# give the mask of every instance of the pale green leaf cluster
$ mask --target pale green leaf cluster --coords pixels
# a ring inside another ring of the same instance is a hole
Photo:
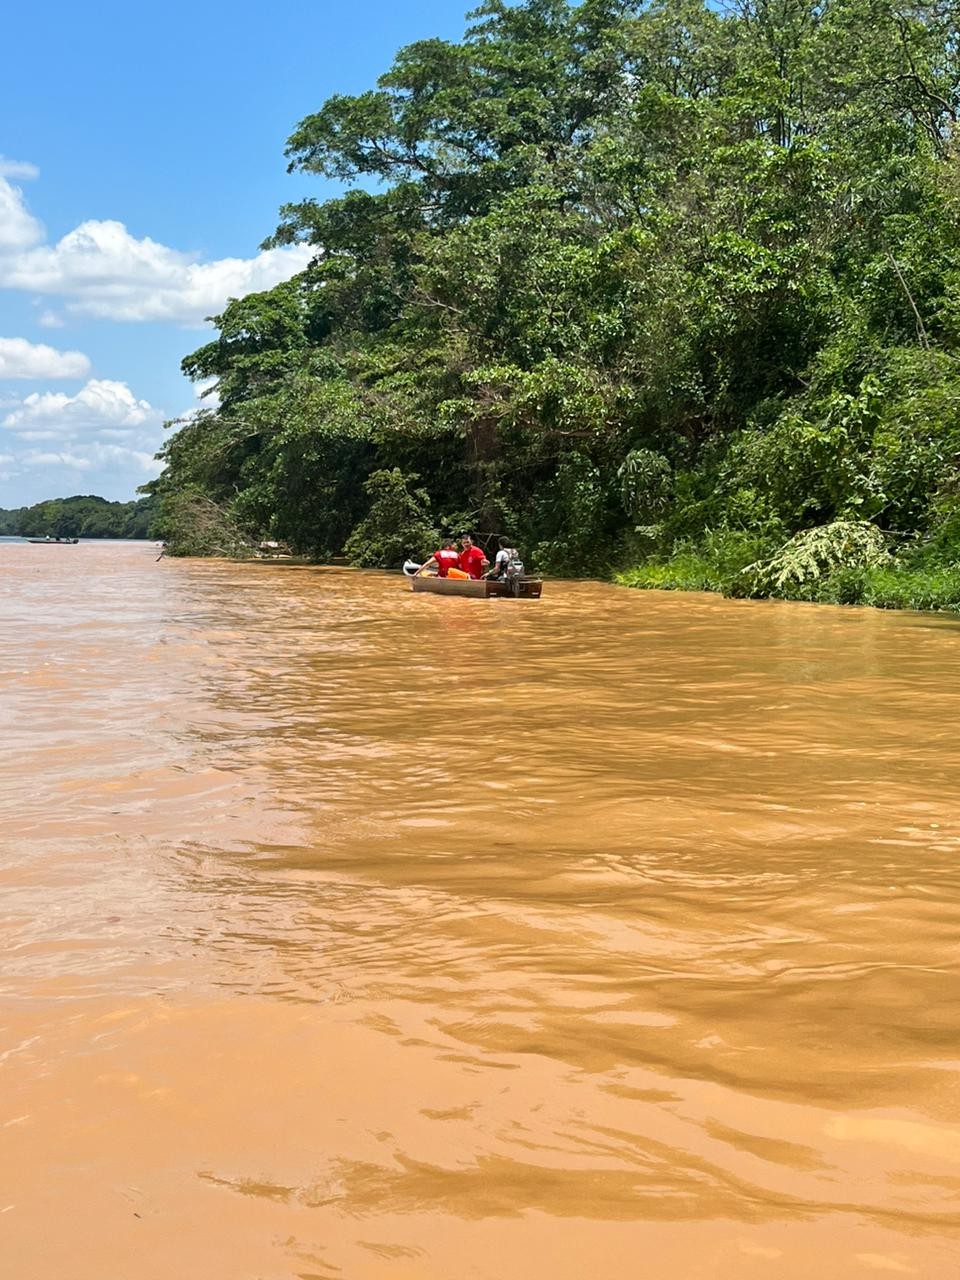
[[[884,567],[891,561],[884,536],[876,526],[865,522],[838,520],[826,525],[802,531],[788,540],[769,560],[748,565],[742,571],[744,580],[751,588],[770,594],[782,594],[785,588],[818,580],[841,567],[858,569]]]

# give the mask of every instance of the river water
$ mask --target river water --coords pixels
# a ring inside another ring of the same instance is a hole
[[[149,545],[1,546],[0,551],[0,823],[0,1272],[11,1280],[616,1280],[852,1280],[956,1277],[960,1258],[960,840],[960,621],[550,582],[540,603],[415,597],[398,576],[292,566],[161,560]]]

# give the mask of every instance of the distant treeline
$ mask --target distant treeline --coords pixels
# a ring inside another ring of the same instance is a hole
[[[149,538],[156,505],[155,499],[149,498],[123,503],[110,501],[95,495],[78,496],[56,499],[17,509],[0,509],[0,536],[41,536],[95,538],[140,539]]]

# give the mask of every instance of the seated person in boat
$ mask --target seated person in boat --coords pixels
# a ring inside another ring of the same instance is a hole
[[[460,557],[453,539],[449,538],[443,540],[441,548],[437,551],[425,562],[420,567],[418,574],[429,570],[431,566],[435,566],[439,577],[447,577],[451,569],[459,569],[460,563]]]
[[[462,549],[459,556],[459,568],[473,579],[481,579],[485,569],[489,567],[489,561],[481,548],[475,544],[471,535],[466,534],[461,537],[461,545]]]
[[[494,566],[485,576],[489,578],[504,581],[513,581],[518,580],[524,576],[524,566],[517,550],[511,546],[508,538],[500,537],[498,541],[499,548],[496,555]]]

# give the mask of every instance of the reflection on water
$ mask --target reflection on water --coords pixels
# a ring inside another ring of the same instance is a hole
[[[3,708],[0,1026],[0,1242],[15,1280],[282,1277],[689,1278],[955,1276],[960,1255],[960,1041],[955,997],[960,919],[959,624],[926,617],[628,592],[592,584],[552,584],[541,603],[415,598],[397,576],[292,567],[161,561],[149,545],[0,546],[0,696]]]

